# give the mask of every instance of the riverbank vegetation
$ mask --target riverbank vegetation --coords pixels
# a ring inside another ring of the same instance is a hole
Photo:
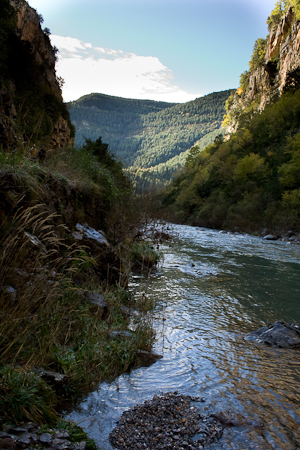
[[[263,227],[276,230],[300,229],[300,163],[299,142],[300,88],[286,93],[274,103],[267,106],[261,114],[256,114],[252,119],[246,112],[241,116],[239,129],[225,142],[221,136],[201,153],[196,148],[192,149],[182,172],[176,176],[173,182],[161,195],[163,205],[172,212],[174,220],[191,224],[216,228],[233,228],[238,227],[244,230],[255,231]]]
[[[115,376],[138,364],[139,350],[150,351],[155,336],[147,311],[153,306],[144,298],[133,298],[126,289],[131,266],[138,262],[141,274],[159,261],[159,255],[149,242],[143,242],[140,230],[143,220],[141,205],[136,206],[132,188],[119,163],[99,137],[95,142],[88,139],[80,149],[70,148],[48,151],[44,161],[33,158],[27,150],[0,151],[1,226],[0,257],[0,421],[7,422],[31,421],[53,425],[59,418],[57,412],[62,399],[71,399],[92,387],[101,380]]]

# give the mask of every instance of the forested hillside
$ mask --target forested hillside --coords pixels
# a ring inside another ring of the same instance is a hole
[[[296,76],[300,69],[299,50],[300,28],[299,21],[300,11],[293,8],[295,2],[285,1],[278,1],[268,20],[270,34],[268,38],[256,41],[252,57],[249,64],[250,70],[241,75],[241,86],[227,102],[227,120],[231,134],[227,141],[218,136],[214,143],[201,152],[195,146],[190,152],[183,170],[162,194],[162,203],[170,209],[175,220],[196,225],[218,228],[238,228],[251,231],[267,228],[274,231],[299,230],[300,225],[300,77]],[[277,51],[275,69],[272,49]],[[270,66],[276,71],[270,71]],[[285,71],[281,70],[284,65]]]
[[[91,94],[69,104],[69,109],[72,123],[76,126],[76,144],[81,145],[84,141],[84,137],[94,139],[101,136],[103,140],[108,143],[111,151],[136,173],[141,168],[147,170],[151,179],[161,178],[170,179],[175,169],[184,165],[185,157],[182,153],[187,151],[198,141],[207,136],[206,145],[214,140],[216,130],[219,130],[225,113],[224,104],[231,91],[214,93],[184,104],[176,104],[151,101],[126,99],[98,94]],[[162,171],[162,166],[157,167],[162,164],[167,164]]]

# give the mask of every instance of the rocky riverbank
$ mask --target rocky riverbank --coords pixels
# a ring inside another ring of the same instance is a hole
[[[0,435],[0,449],[21,450],[25,449],[29,450],[39,448],[40,450],[45,448],[53,450],[84,450],[88,448],[90,449],[94,447],[93,441],[86,436],[85,433],[74,424],[61,421],[70,429],[59,428],[55,429],[42,427],[32,422],[23,423],[21,426],[16,426],[6,425]]]
[[[204,398],[195,397],[179,394],[177,391],[160,395],[155,395],[152,400],[149,400],[123,413],[118,424],[110,434],[110,442],[115,448],[131,450],[144,449],[171,449],[175,450],[192,449],[203,449],[205,445],[211,444],[221,438],[223,434],[223,426],[219,419],[206,414],[200,411],[194,404],[194,402],[205,402]]]

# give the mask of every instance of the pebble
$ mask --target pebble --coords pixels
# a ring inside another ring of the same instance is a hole
[[[69,433],[64,430],[49,430],[49,432],[42,432],[39,426],[33,422],[29,422],[20,427],[15,427],[7,424],[1,432],[0,430],[0,449],[15,450],[34,450],[38,449],[57,450],[85,450],[86,446],[86,442],[84,441],[72,443],[69,439]]]
[[[204,448],[205,445],[215,442],[222,437],[223,426],[217,418],[207,416],[202,413],[195,407],[190,404],[194,401],[200,402],[205,399],[180,394],[176,391],[154,396],[152,400],[148,400],[143,403],[123,412],[117,425],[110,434],[109,439],[111,444],[118,449],[135,450],[141,448],[155,450],[169,449],[178,450],[185,449],[198,450]]]

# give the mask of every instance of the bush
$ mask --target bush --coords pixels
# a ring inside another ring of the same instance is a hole
[[[150,242],[146,242],[142,241],[143,242],[137,242],[133,243],[131,250],[131,257],[132,261],[136,262],[137,261],[141,263],[143,268],[150,268],[154,265],[158,263],[158,262],[161,257],[161,253],[155,250]]]
[[[10,365],[4,365],[0,370],[0,413],[6,420],[10,420],[18,423],[22,421],[31,421],[39,423],[55,423],[57,416],[54,410],[56,402],[56,396],[52,389],[36,374],[23,368],[15,368]]]

